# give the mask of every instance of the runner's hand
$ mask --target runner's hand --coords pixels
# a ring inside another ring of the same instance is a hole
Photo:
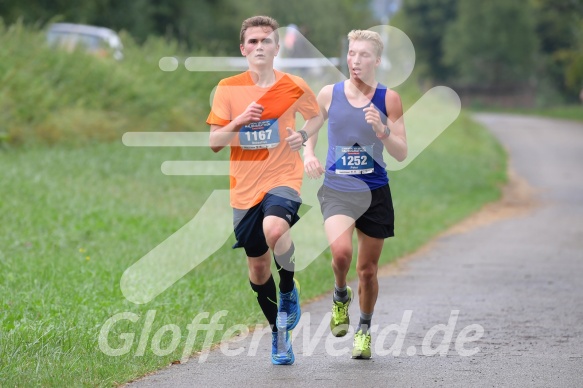
[[[369,106],[363,109],[365,113],[365,119],[367,123],[372,125],[372,129],[379,135],[381,135],[384,133],[385,127],[381,120],[379,111],[373,106],[372,102]]]
[[[250,123],[259,121],[261,119],[261,115],[264,109],[262,105],[255,103],[257,102],[252,102],[245,110],[244,112],[235,119],[237,126],[244,126],[250,124]]]
[[[304,167],[305,171],[309,178],[313,179],[317,179],[325,172],[317,157],[315,156],[308,156],[304,155]]]
[[[300,150],[303,144],[303,139],[301,134],[295,131],[289,127],[286,127],[289,136],[285,138],[285,140],[289,145],[292,151],[296,151]]]

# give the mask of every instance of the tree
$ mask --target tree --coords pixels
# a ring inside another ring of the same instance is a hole
[[[393,24],[397,27],[401,28],[410,38],[414,44],[416,55],[416,60],[422,76],[438,81],[443,81],[449,78],[451,74],[451,69],[442,62],[443,52],[443,45],[442,41],[448,26],[455,22],[458,0],[435,0],[429,2],[425,0],[405,0],[402,5],[402,9],[396,17]]]
[[[536,30],[541,42],[541,65],[539,69],[539,76],[546,79],[571,100],[577,99],[580,91],[583,87],[583,2],[576,0],[532,0],[537,21]]]
[[[282,28],[292,23],[298,26],[307,33],[306,37],[320,52],[327,56],[338,57],[341,53],[341,41],[346,39],[348,32],[353,29],[366,29],[377,24],[369,8],[369,0],[297,0],[293,1],[251,0],[243,2],[235,0],[228,0],[237,3],[244,3],[248,13],[236,19],[237,33],[243,18],[260,14],[267,14],[277,19]],[[232,18],[229,23],[233,24],[234,20]]]
[[[487,2],[479,0],[465,0],[458,3],[456,21],[448,27],[444,40],[444,64],[454,69],[458,83],[464,85],[479,85],[487,87],[524,85],[530,81],[533,74],[537,50],[537,39],[535,33],[535,21],[533,9],[529,0],[491,0]]]
[[[193,51],[203,50],[215,54],[239,55],[238,40],[241,23],[245,18],[256,15],[270,15],[277,19],[282,27],[291,23],[306,27],[310,32],[309,38],[322,53],[329,56],[338,56],[340,52],[340,42],[352,28],[370,28],[376,24],[369,8],[369,0],[298,0],[290,2],[267,0],[136,0],[129,1],[97,0],[78,2],[71,0],[29,0],[25,2],[18,0],[0,0],[0,14],[6,24],[11,24],[21,17],[26,24],[34,23],[45,24],[57,16],[63,21],[101,25],[115,30],[126,29],[138,43],[143,43],[151,34],[176,39]]]

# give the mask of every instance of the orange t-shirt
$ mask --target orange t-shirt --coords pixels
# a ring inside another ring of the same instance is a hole
[[[248,209],[260,202],[268,191],[279,186],[286,186],[300,192],[303,174],[303,164],[298,151],[292,152],[285,139],[289,135],[285,127],[295,128],[295,114],[299,112],[306,120],[318,115],[319,109],[316,97],[302,78],[275,70],[276,82],[271,87],[263,88],[254,84],[249,72],[244,73],[221,80],[215,92],[211,111],[207,119],[207,124],[225,126],[244,111],[253,100],[264,107],[260,121],[243,127],[230,143],[230,189],[231,207],[239,209]]]

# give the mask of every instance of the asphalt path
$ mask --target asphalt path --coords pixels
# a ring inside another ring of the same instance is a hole
[[[188,362],[172,366],[129,385],[140,387],[191,386],[219,387],[238,386],[261,387],[289,386],[324,387],[353,386],[456,386],[583,387],[583,124],[559,120],[496,114],[479,114],[474,117],[492,131],[509,152],[511,168],[522,183],[505,204],[487,209],[477,220],[440,237],[415,254],[383,269],[379,280],[380,292],[373,319],[373,358],[367,361],[351,359],[352,333],[340,340],[330,336],[327,328],[331,305],[331,294],[302,306],[303,316],[294,333],[295,364],[291,366],[273,366],[270,362],[270,335],[258,331],[191,358]],[[355,322],[358,318],[358,303],[353,303],[349,311]]]

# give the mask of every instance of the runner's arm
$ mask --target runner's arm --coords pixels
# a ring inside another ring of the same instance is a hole
[[[387,90],[385,99],[387,114],[388,112],[387,123],[390,134],[388,137],[381,139],[385,148],[391,156],[400,162],[406,159],[408,150],[405,127],[404,123],[402,102],[398,93],[391,90]]]
[[[305,171],[310,178],[315,179],[319,178],[324,173],[324,169],[315,155],[315,149],[318,138],[318,130],[313,135],[309,137],[304,150],[304,163]],[[317,97],[319,107],[321,114],[320,116],[322,121],[320,127],[328,118],[328,110],[331,102],[333,85],[326,85],[320,92]]]
[[[264,108],[259,104],[252,102],[241,115],[238,116],[228,124],[223,126],[217,125],[211,125],[209,130],[211,130],[209,139],[210,147],[215,153],[218,152],[230,143],[232,139],[239,131],[243,126],[253,122],[259,121]]]

